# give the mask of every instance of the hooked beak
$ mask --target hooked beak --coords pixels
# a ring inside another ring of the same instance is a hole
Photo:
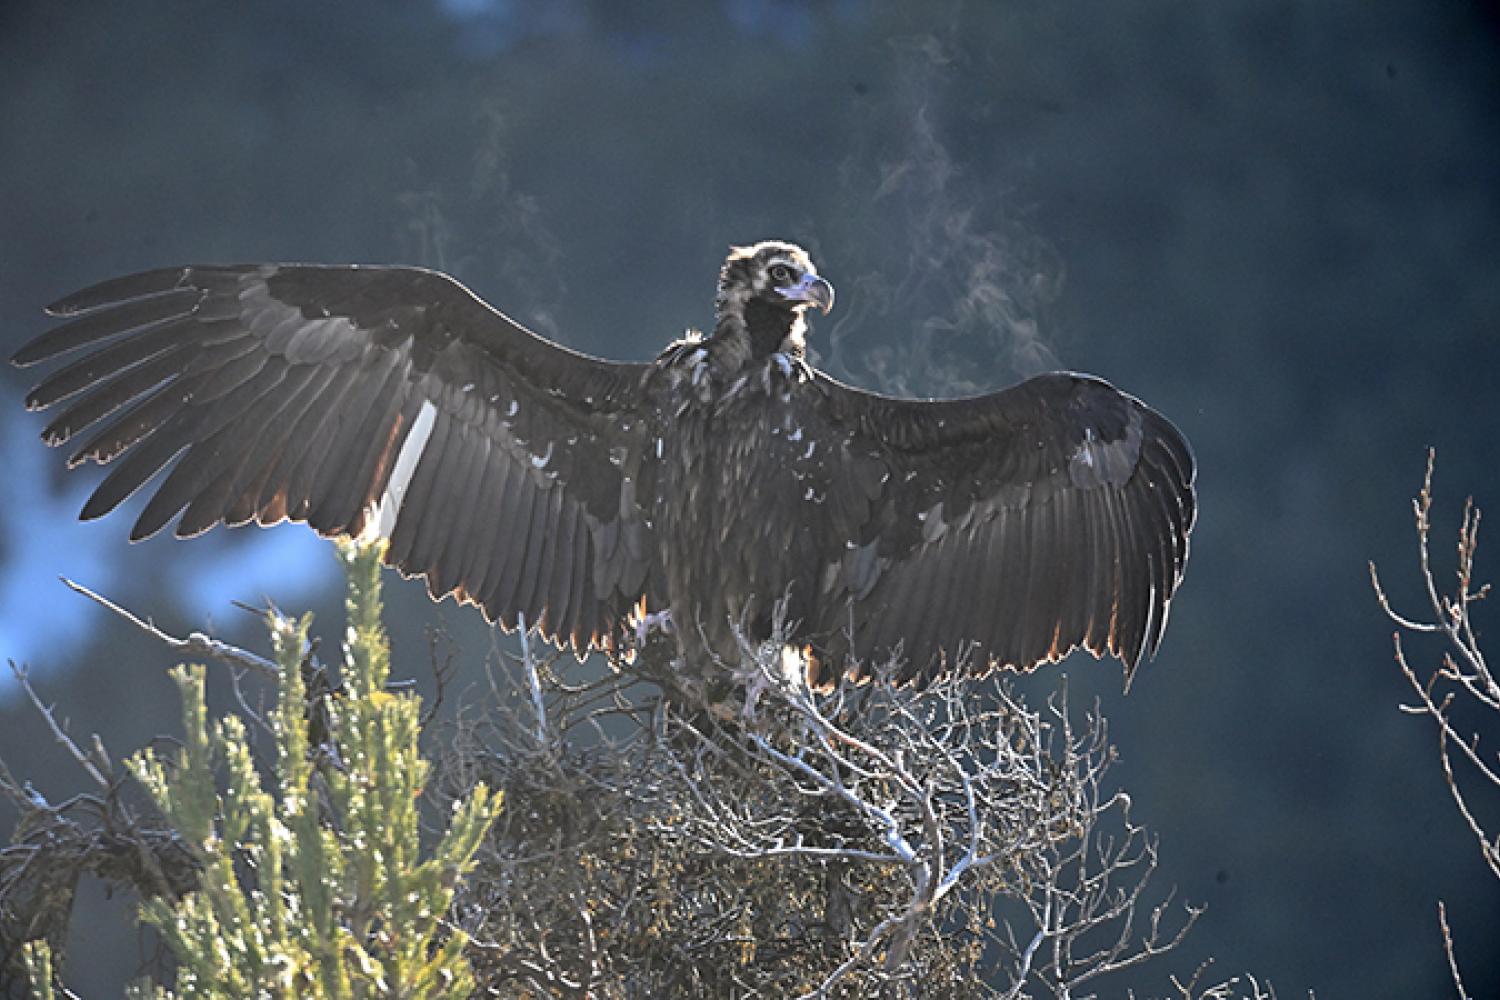
[[[810,272],[805,274],[797,284],[775,289],[779,294],[791,301],[808,303],[816,306],[826,315],[831,309],[834,302],[834,290],[830,283],[816,274]]]

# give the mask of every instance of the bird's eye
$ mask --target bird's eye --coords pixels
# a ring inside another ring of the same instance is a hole
[[[773,280],[779,284],[788,283],[791,279],[791,271],[786,265],[778,264],[771,267],[770,274]]]

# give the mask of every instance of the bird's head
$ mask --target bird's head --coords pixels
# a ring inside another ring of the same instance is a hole
[[[834,297],[833,287],[818,274],[807,252],[794,244],[777,241],[764,241],[750,246],[732,248],[721,271],[718,289],[717,306],[720,317],[733,313],[744,316],[754,307],[799,316],[811,305],[826,313],[832,308]]]

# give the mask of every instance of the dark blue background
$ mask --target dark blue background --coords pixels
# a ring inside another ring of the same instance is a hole
[[[1442,567],[1463,495],[1500,506],[1494,392],[1500,373],[1500,38],[1493,10],[1475,3],[1217,2],[911,4],[750,0],[639,5],[451,0],[447,3],[5,4],[0,14],[0,333],[7,353],[43,327],[42,304],[102,277],[169,263],[274,260],[412,262],[447,268],[519,319],[582,350],[643,359],[686,326],[709,322],[714,274],[728,243],[783,236],[807,244],[839,291],[839,308],[813,334],[824,363],[845,378],[926,395],[995,387],[1052,364],[1100,373],[1178,421],[1198,450],[1202,510],[1188,574],[1161,654],[1122,699],[1117,668],[1070,662],[1075,702],[1103,698],[1138,817],[1161,835],[1162,883],[1210,909],[1183,949],[1136,981],[1148,993],[1212,955],[1219,978],[1248,968],[1289,996],[1428,996],[1448,991],[1434,909],[1445,898],[1474,995],[1500,993],[1494,945],[1500,894],[1441,784],[1431,727],[1395,710],[1404,693],[1364,566],[1373,557],[1408,610],[1418,609],[1409,508],[1429,445],[1437,445]],[[26,661],[81,735],[97,730],[118,754],[177,727],[166,653],[65,592],[55,574],[77,576],[181,632],[204,625],[251,644],[258,627],[231,599],[315,607],[336,637],[338,579],[325,545],[297,528],[125,546],[126,516],[83,527],[71,521],[94,474],[63,474],[20,405],[30,375],[0,373],[0,655]],[[70,979],[89,994],[114,993],[140,959],[125,903],[84,896]],[[0,706],[0,756],[56,799],[79,782],[32,716],[11,698]],[[393,594],[399,661],[423,674],[425,622],[447,622],[475,665],[488,642],[475,614],[427,602],[411,583]]]

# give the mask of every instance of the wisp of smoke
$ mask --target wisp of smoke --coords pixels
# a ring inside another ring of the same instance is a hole
[[[1060,291],[1064,269],[1050,246],[1005,209],[998,193],[981,184],[956,161],[944,136],[946,84],[956,71],[956,48],[933,34],[909,39],[894,47],[894,88],[886,99],[873,98],[853,149],[839,169],[850,208],[843,216],[865,231],[848,233],[846,241],[858,256],[856,278],[841,283],[850,289],[840,300],[842,314],[830,333],[830,367],[839,375],[895,394],[928,396],[976,393],[1059,366],[1044,333],[1046,311]]]
[[[540,200],[514,184],[510,164],[511,123],[499,105],[490,102],[479,109],[472,157],[451,157],[452,168],[440,167],[438,175],[424,174],[413,188],[397,199],[406,216],[402,219],[406,248],[403,259],[445,271],[462,279],[499,279],[515,290],[525,290],[530,301],[523,300],[516,315],[535,331],[557,339],[559,334],[554,312],[543,303],[560,301],[566,294],[560,244],[546,223]],[[495,240],[495,233],[504,233],[504,239]]]

